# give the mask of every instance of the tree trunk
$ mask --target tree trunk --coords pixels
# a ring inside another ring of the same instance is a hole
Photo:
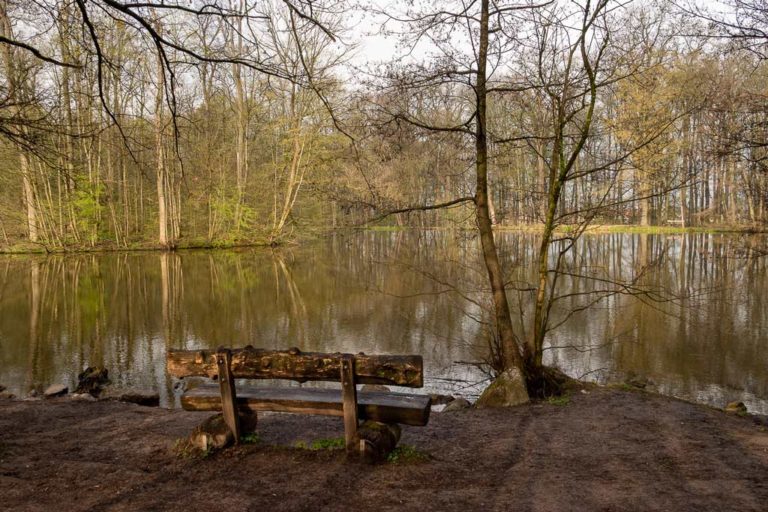
[[[646,178],[643,176],[640,183],[640,210],[641,208],[640,223],[641,226],[651,226],[651,207],[650,188],[644,180]]]
[[[475,89],[477,100],[476,149],[476,171],[477,185],[475,199],[477,224],[480,235],[484,262],[488,273],[494,307],[494,313],[497,333],[501,351],[500,362],[504,368],[516,367],[523,371],[522,360],[516,336],[514,332],[504,282],[502,269],[494,239],[489,209],[488,190],[488,152],[486,130],[487,93],[486,78],[486,68],[488,45],[488,22],[489,0],[482,0],[482,10],[480,24],[480,37],[477,78]]]
[[[20,169],[22,177],[26,210],[26,215],[28,234],[30,242],[38,242],[39,236],[38,236],[37,213],[34,194],[33,187],[30,177],[30,169],[29,160],[26,154],[22,151],[20,154]]]
[[[20,161],[19,160],[24,196],[24,201],[26,209],[26,220],[28,236],[31,242],[38,242],[38,223],[33,186],[30,176],[30,161],[25,148],[17,145]],[[3,48],[3,57],[8,89],[7,94],[10,104],[23,105],[26,85],[24,78],[19,76],[17,66],[15,62],[16,57],[13,47],[6,44]],[[0,0],[0,35],[9,39],[14,40],[13,28],[7,13],[7,0]],[[18,126],[19,133],[26,134],[27,130],[24,126]]]
[[[157,68],[157,88],[155,100],[155,140],[156,162],[156,182],[158,206],[158,241],[161,246],[167,248],[171,246],[168,231],[168,212],[167,181],[168,181],[163,142],[163,109],[165,80],[165,76],[162,59],[158,55]]]

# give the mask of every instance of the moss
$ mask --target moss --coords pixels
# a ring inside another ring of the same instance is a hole
[[[322,450],[328,450],[341,449],[345,448],[346,443],[344,438],[338,437],[340,438],[323,438],[314,440],[308,443],[305,441],[299,441],[294,444],[295,448],[315,451]]]
[[[337,438],[319,439],[312,441],[309,448],[312,450],[338,449],[345,448],[346,443],[344,438]]]
[[[483,392],[475,404],[478,408],[487,407],[494,408],[515,406],[528,403],[530,400],[524,379],[520,371],[516,368],[511,368],[498,375],[494,380]]]
[[[431,459],[431,456],[427,453],[416,448],[410,445],[400,445],[387,456],[387,462],[394,464],[409,464],[425,462]]]
[[[610,384],[609,383],[607,387],[621,390],[627,392],[633,392],[635,393],[644,392],[644,390],[640,388],[633,386],[626,382],[622,382],[620,383]]]
[[[569,395],[565,394],[560,396],[552,396],[546,399],[546,403],[556,406],[564,406],[569,404],[571,400]]]
[[[189,438],[179,438],[174,443],[172,451],[177,457],[187,459],[204,459],[213,454],[213,450],[202,450],[190,443]]]

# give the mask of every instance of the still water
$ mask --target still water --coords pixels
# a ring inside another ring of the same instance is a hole
[[[77,373],[89,365],[104,365],[117,386],[159,390],[164,406],[175,404],[173,387],[164,370],[166,349],[251,345],[270,348],[296,347],[309,351],[423,354],[425,362],[426,391],[476,397],[487,380],[483,364],[489,353],[488,300],[476,237],[467,232],[403,231],[398,232],[366,232],[330,238],[285,250],[194,251],[171,253],[117,253],[56,256],[5,256],[0,258],[0,383],[19,396],[57,382],[74,385]],[[575,377],[601,382],[619,381],[633,375],[649,379],[653,388],[663,393],[717,406],[740,399],[754,412],[768,415],[768,262],[765,237],[701,234],[671,236],[611,234],[585,236],[562,258],[545,359]],[[536,236],[517,233],[498,233],[519,336],[529,335]]]

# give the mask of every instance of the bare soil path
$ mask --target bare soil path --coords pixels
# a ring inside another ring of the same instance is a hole
[[[311,451],[292,447],[296,442],[342,436],[342,421],[332,418],[265,414],[260,421],[261,443],[226,450],[203,459],[184,458],[173,451],[174,443],[205,418],[204,414],[148,408],[113,402],[85,403],[62,398],[43,402],[0,400],[0,511],[178,511],[215,510],[242,511],[393,510],[444,511],[768,511],[768,430],[763,422],[655,395],[600,388],[583,395],[577,392],[566,406],[541,403],[504,410],[468,410],[434,415],[426,428],[405,428],[402,442],[432,456],[424,462],[370,466],[347,462],[338,450]]]

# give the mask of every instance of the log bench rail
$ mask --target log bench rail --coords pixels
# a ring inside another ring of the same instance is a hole
[[[169,350],[167,354],[167,368],[170,375],[178,378],[200,376],[218,379],[218,385],[204,385],[185,392],[180,400],[184,410],[201,411],[220,411],[236,442],[240,440],[239,410],[270,411],[342,416],[344,421],[346,450],[348,454],[363,453],[366,448],[364,440],[356,438],[360,420],[370,420],[386,424],[427,425],[431,402],[430,396],[380,391],[357,391],[357,384],[383,384],[417,388],[423,386],[423,360],[419,355],[379,355],[302,352],[295,348],[282,351],[258,349],[249,346],[241,349],[195,350]],[[236,386],[235,379],[286,379],[300,382],[315,381],[335,381],[341,383],[341,390],[336,389]]]

